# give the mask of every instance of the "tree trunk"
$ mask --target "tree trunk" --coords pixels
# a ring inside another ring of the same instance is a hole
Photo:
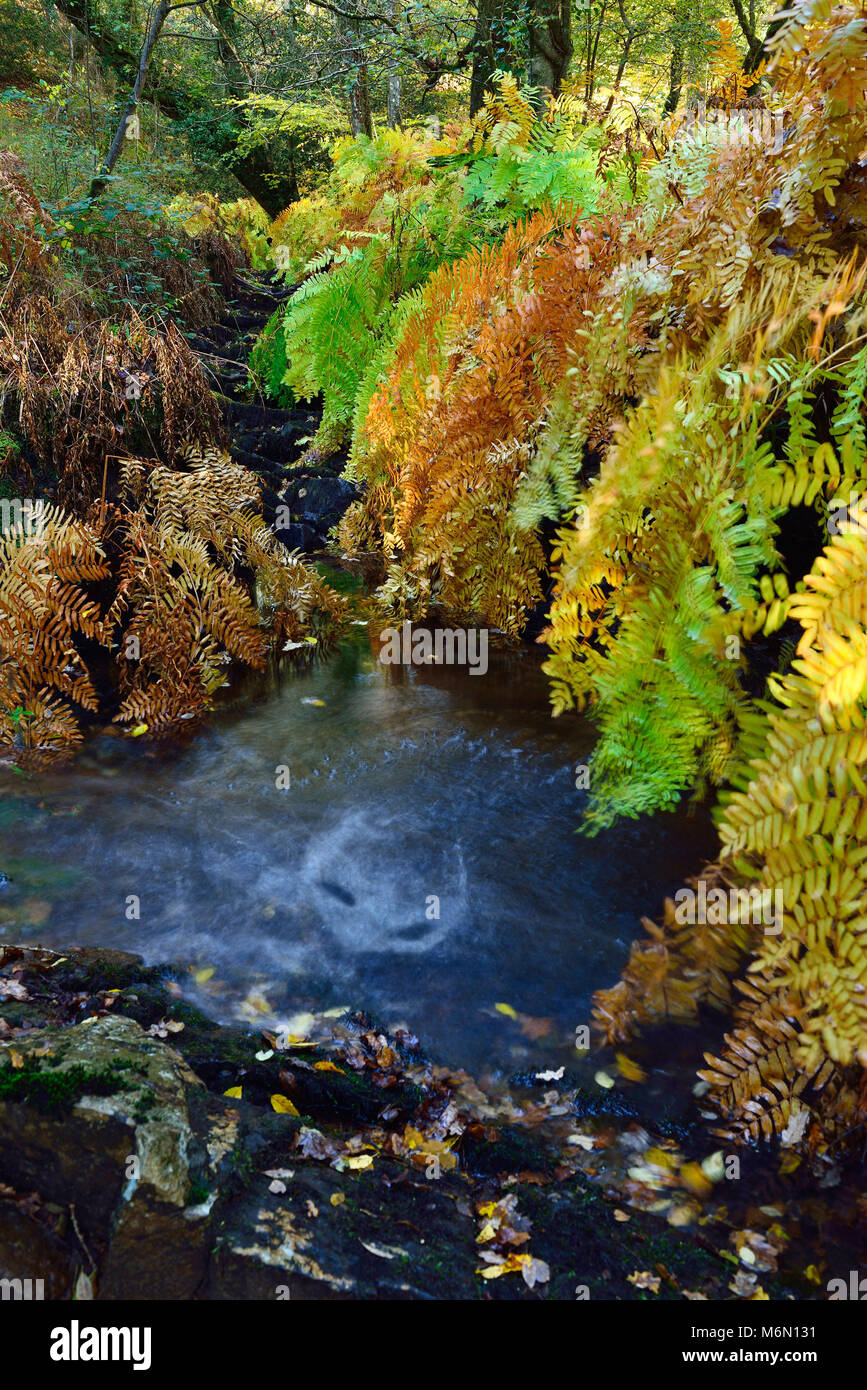
[[[744,65],[744,72],[750,72],[755,70],[761,60],[764,46],[755,29],[754,5],[750,4],[748,12],[744,7],[743,0],[733,0],[733,5],[739,25],[748,45],[748,50]]]
[[[128,124],[136,110],[142,93],[152,52],[172,7],[171,0],[160,0],[151,20],[140,55],[135,81],[104,162],[99,172],[92,181],[89,192],[90,199],[99,198],[105,190],[124,143]]]
[[[671,114],[676,110],[680,100],[682,89],[684,61],[684,49],[680,38],[675,38],[673,42],[670,65],[669,86],[669,93],[663,108],[666,114]]]
[[[745,71],[749,73],[754,71],[762,61],[770,59],[770,52],[769,45],[770,41],[781,27],[785,24],[789,11],[789,6],[787,2],[772,16],[769,22],[762,42],[748,54],[745,64]]]
[[[520,74],[523,65],[513,41],[515,27],[524,20],[526,12],[523,0],[477,0],[477,19],[471,48],[472,62],[470,97],[470,117],[474,116],[483,106],[485,95],[494,90],[493,75],[495,71],[505,71]],[[565,7],[570,0],[562,0]]]
[[[401,106],[402,91],[401,86],[401,77],[398,67],[398,59],[396,53],[392,53],[388,62],[387,101],[387,122],[389,129],[399,129],[403,125]],[[397,19],[398,0],[391,0],[389,7],[389,16],[394,23]]]
[[[347,100],[350,125],[354,136],[373,137],[373,124],[369,96],[367,60],[358,22],[338,15],[337,27],[343,43],[343,57],[352,70]],[[355,0],[348,0],[347,8],[356,9]]]
[[[538,91],[534,103],[540,108],[544,107],[547,97],[559,94],[573,51],[571,32],[571,0],[532,0],[529,21],[529,84]]]

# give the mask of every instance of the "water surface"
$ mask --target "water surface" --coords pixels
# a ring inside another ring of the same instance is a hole
[[[199,969],[214,968],[202,995],[211,1014],[229,1018],[251,988],[278,1014],[343,1005],[368,1008],[385,1024],[406,1022],[435,1056],[454,1065],[506,1074],[530,1060],[541,1064],[588,1014],[591,992],[615,981],[642,914],[656,915],[663,897],[714,852],[708,818],[678,814],[618,827],[591,840],[575,834],[586,793],[575,788],[575,767],[592,749],[593,728],[574,716],[552,721],[535,652],[492,653],[485,677],[457,668],[388,669],[375,661],[364,628],[331,661],[282,677],[257,699],[223,711],[186,745],[156,749],[126,738],[98,735],[70,765],[28,779],[0,770],[0,866],[11,880],[0,889],[0,940],[38,940],[48,945],[109,945]],[[523,1016],[552,1019],[552,1032],[533,1040],[534,1029],[495,1010],[503,1002]]]

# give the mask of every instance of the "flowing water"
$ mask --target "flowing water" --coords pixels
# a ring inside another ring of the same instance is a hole
[[[118,736],[98,735],[67,766],[27,778],[0,771],[0,866],[9,880],[0,889],[0,940],[112,946],[213,973],[201,990],[209,1013],[230,1018],[250,989],[278,1015],[345,1005],[367,1008],[386,1025],[405,1021],[433,1055],[454,1065],[506,1075],[588,1021],[591,993],[615,981],[643,913],[656,914],[663,897],[713,853],[714,838],[706,816],[666,815],[587,838],[575,834],[586,793],[576,789],[575,768],[592,750],[593,728],[575,717],[550,719],[545,681],[534,652],[492,653],[487,675],[472,676],[465,668],[387,668],[375,661],[367,633],[358,629],[331,660],[283,676],[255,698],[220,711],[196,738],[167,750]],[[495,1008],[503,1002],[522,1016],[554,1020],[548,1043],[531,1037],[538,1029]]]

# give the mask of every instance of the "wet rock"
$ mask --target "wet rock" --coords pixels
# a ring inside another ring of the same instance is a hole
[[[293,522],[288,525],[279,529],[275,530],[275,534],[282,544],[291,550],[298,550],[305,554],[313,553],[322,548],[325,542],[325,538],[322,532],[310,524],[302,522]]]
[[[285,501],[295,515],[303,521],[314,524],[320,531],[326,531],[339,522],[349,505],[360,496],[358,489],[351,481],[338,477],[320,477],[304,474],[292,480],[284,494]]]
[[[18,1190],[34,1190],[45,1200],[74,1208],[83,1237],[110,1245],[101,1285],[105,1297],[190,1297],[204,1271],[205,1248],[195,1223],[183,1218],[193,1184],[192,1168],[201,1144],[193,1132],[188,1097],[204,1087],[178,1054],[144,1032],[139,1025],[126,1017],[105,1017],[60,1030],[44,1028],[16,1038],[16,1048],[0,1052],[0,1180]],[[165,1261],[165,1250],[173,1231],[184,1229],[176,1260]]]
[[[285,1193],[271,1194],[267,1175],[257,1176],[243,1196],[233,1204],[215,1246],[208,1293],[214,1299],[421,1299],[478,1297],[474,1225],[457,1180],[430,1181],[410,1176],[396,1162],[378,1162],[375,1173],[346,1174],[316,1162],[301,1160],[290,1164]]]
[[[77,1268],[89,1263],[81,1248],[77,1246],[68,1212],[59,1206],[45,1204],[34,1194],[10,1194],[0,1200],[0,1279],[22,1280],[22,1290],[10,1289],[11,1295],[26,1298],[28,1291],[33,1299],[57,1300],[70,1298],[74,1288]],[[27,1290],[26,1281],[32,1286]]]

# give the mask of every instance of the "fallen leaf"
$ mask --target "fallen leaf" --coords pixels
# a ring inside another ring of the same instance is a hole
[[[392,1260],[397,1252],[386,1250],[385,1248],[378,1246],[371,1242],[360,1241],[363,1247],[371,1253],[381,1258]]]
[[[627,1281],[638,1288],[648,1290],[653,1293],[658,1293],[661,1281],[659,1277],[647,1271],[636,1271],[627,1277]]]
[[[279,1094],[273,1094],[270,1099],[271,1107],[278,1113],[288,1114],[296,1117],[300,1117],[300,1112],[289,1098]]]
[[[28,999],[29,995],[26,987],[16,980],[12,980],[0,979],[0,998],[15,999],[22,1001]]]
[[[508,1003],[495,1003],[494,1007],[496,1011],[516,1021],[518,1020],[518,1014]]]
[[[617,1052],[616,1057],[619,1072],[625,1079],[636,1082],[641,1082],[647,1080],[647,1075],[640,1065],[624,1054]]]
[[[346,1075],[345,1071],[330,1061],[321,1061],[313,1064],[315,1070],[325,1072],[334,1072],[342,1075]]]
[[[228,1089],[223,1093],[225,1097],[241,1099],[242,1097],[242,1086],[236,1086]]]
[[[696,1162],[687,1162],[680,1169],[679,1180],[695,1195],[703,1198],[708,1196],[713,1190],[713,1183],[705,1173],[701,1165]]]
[[[548,1282],[550,1275],[550,1270],[547,1262],[528,1256],[524,1256],[521,1271],[524,1281],[529,1288],[533,1288],[535,1284]]]
[[[330,1200],[330,1204],[335,1207],[341,1205],[345,1200],[345,1195],[339,1192],[331,1195]]]

